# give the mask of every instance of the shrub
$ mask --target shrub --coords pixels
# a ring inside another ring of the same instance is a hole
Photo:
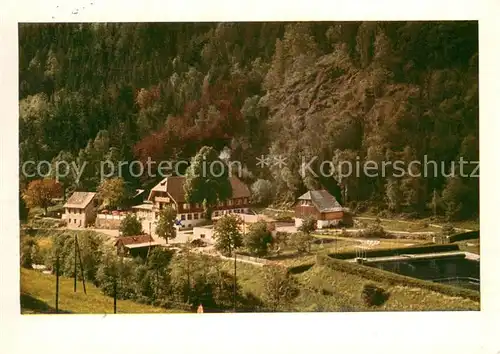
[[[31,237],[26,237],[21,241],[20,258],[21,266],[25,268],[32,268],[32,264],[35,263],[38,257],[39,248],[37,243],[35,239]]]
[[[298,228],[298,231],[308,234],[309,234],[316,230],[317,226],[317,221],[314,217],[308,216],[310,217],[305,218],[302,223]]]
[[[312,236],[306,233],[302,232],[298,232],[294,234],[293,234],[291,238],[291,244],[292,244],[294,248],[296,248],[299,253],[307,252],[308,251],[310,247],[310,243],[312,239]]]
[[[122,221],[120,225],[120,229],[119,229],[123,237],[124,236],[134,236],[139,235],[143,233],[142,226],[141,222],[139,221],[135,215],[131,214],[127,214],[125,218]]]
[[[268,246],[272,243],[273,239],[270,231],[266,222],[264,221],[260,221],[251,225],[248,232],[244,237],[243,242],[245,246],[250,252],[253,255],[260,256],[265,256],[268,252]]]
[[[360,220],[355,219],[354,222],[354,227],[358,228],[362,228],[363,229],[367,227],[367,224],[364,222]]]
[[[289,244],[291,236],[291,234],[286,232],[278,231],[277,231],[274,236],[274,238],[273,242],[276,247],[284,248]]]
[[[369,238],[386,238],[388,235],[380,223],[381,222],[376,222],[372,224],[371,224],[365,229],[362,232],[362,237]]]
[[[363,287],[361,296],[365,304],[369,306],[380,306],[388,300],[390,294],[386,290],[371,283],[366,283]]]

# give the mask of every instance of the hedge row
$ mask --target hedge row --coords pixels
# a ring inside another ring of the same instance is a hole
[[[299,274],[304,272],[308,270],[314,266],[316,264],[314,263],[305,263],[307,264],[303,264],[296,266],[288,267],[288,272],[292,274]]]
[[[449,242],[454,242],[472,239],[478,239],[479,237],[479,230],[475,231],[472,231],[453,235],[448,238]]]
[[[410,277],[355,263],[352,263],[332,258],[326,255],[318,255],[316,261],[318,265],[325,265],[333,269],[350,274],[356,275],[372,281],[388,283],[392,285],[398,285],[421,288],[441,293],[446,295],[466,298],[480,302],[480,293],[476,291],[433,282]]]
[[[453,251],[458,251],[459,249],[458,245],[454,244],[450,244],[440,245],[433,244],[429,245],[425,245],[412,247],[398,248],[365,250],[364,254],[368,257],[381,257],[394,256],[402,254],[418,254],[433,253]],[[328,254],[329,257],[339,259],[351,259],[356,258],[358,253],[355,251],[344,252],[334,253]]]

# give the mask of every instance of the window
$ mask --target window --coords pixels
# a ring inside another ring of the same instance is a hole
[[[205,234],[200,234],[200,238],[203,238],[201,239],[205,238]]]
[[[185,216],[183,213],[181,216],[181,220],[185,220]]]
[[[74,223],[76,224],[76,219],[74,219]]]
[[[190,205],[188,203],[184,203],[183,205],[183,209],[187,210],[188,208],[189,210]]]
[[[215,211],[214,214],[216,217],[220,214],[219,213],[218,211]]]
[[[192,220],[192,214],[187,214],[187,220]]]
[[[230,198],[228,201],[227,199],[227,205],[230,206],[234,203],[233,202]]]
[[[195,213],[193,217],[194,220],[197,220],[198,218],[198,213]]]
[[[236,201],[236,205],[240,205],[241,203],[241,199],[236,199],[235,203]]]

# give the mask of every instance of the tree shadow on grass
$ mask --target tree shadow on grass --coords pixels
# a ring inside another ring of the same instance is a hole
[[[21,314],[56,314],[55,308],[49,305],[45,302],[35,298],[30,295],[21,293],[20,297],[21,309]],[[69,314],[72,312],[59,309],[59,314]]]

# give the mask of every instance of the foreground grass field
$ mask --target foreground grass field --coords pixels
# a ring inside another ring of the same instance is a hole
[[[63,312],[78,314],[113,314],[113,298],[103,295],[100,290],[91,284],[86,284],[87,295],[84,294],[81,281],[78,283],[77,292],[73,293],[73,279],[70,278],[60,277],[59,311]],[[34,270],[21,269],[21,313],[26,314],[55,313],[55,292],[56,276],[43,274]],[[184,311],[171,310],[140,304],[127,300],[117,300],[117,313],[180,313]]]

